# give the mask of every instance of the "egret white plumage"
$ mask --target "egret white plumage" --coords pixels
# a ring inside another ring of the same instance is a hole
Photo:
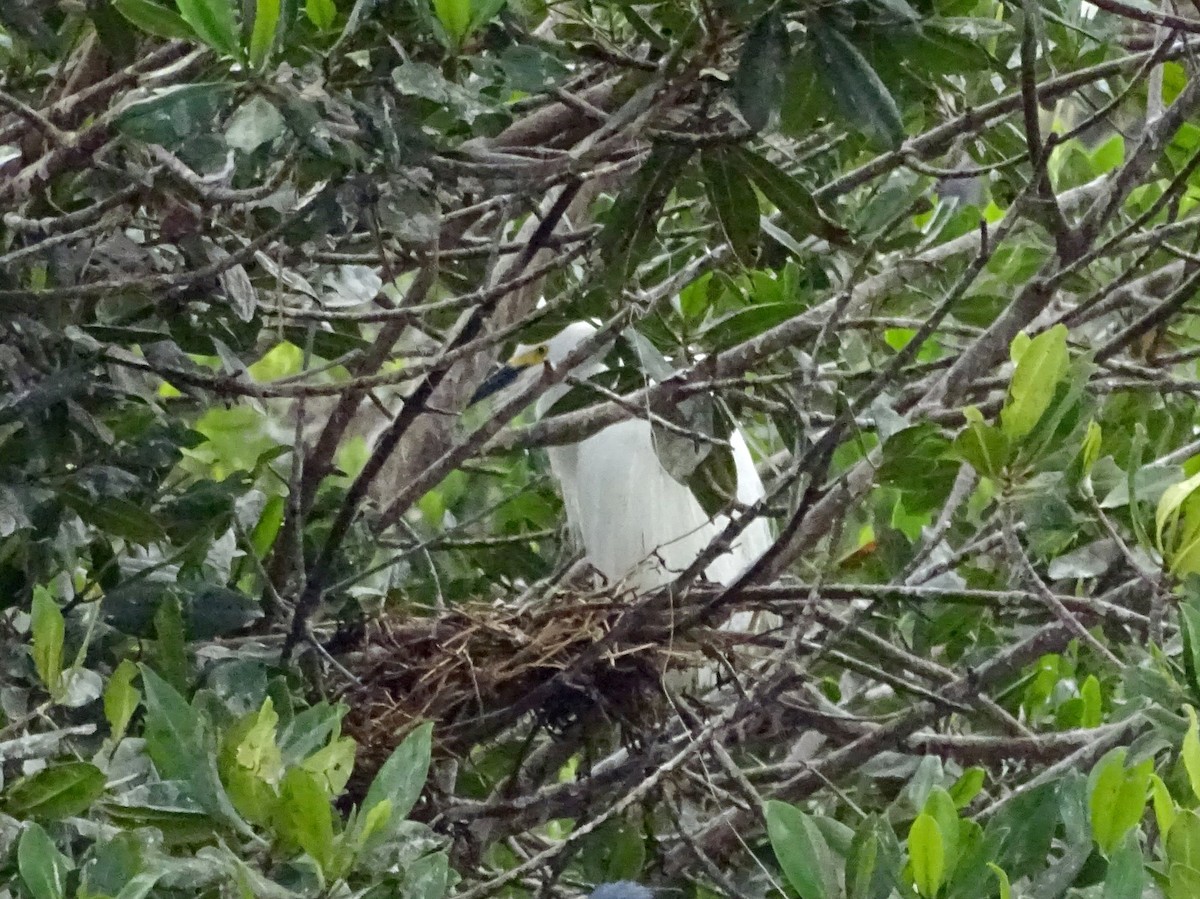
[[[675,479],[664,466],[655,447],[656,436],[650,422],[639,418],[618,422],[577,443],[548,448],[551,469],[560,486],[568,522],[581,543],[588,562],[611,583],[623,585],[639,593],[665,585],[689,567],[728,523],[726,515],[709,516],[688,486]],[[580,321],[565,328],[543,345],[519,347],[509,363],[480,389],[481,396],[512,382],[521,370],[544,364],[558,365],[583,341],[596,333],[594,326]],[[710,563],[704,572],[710,581],[728,586],[769,548],[772,538],[767,521],[759,517],[739,533],[729,550]],[[744,506],[763,499],[765,491],[742,433],[735,429],[729,438],[737,477],[736,499]],[[571,387],[560,383],[546,391],[536,403],[536,412],[541,418]],[[578,379],[586,379],[606,369],[601,352],[575,367],[571,373]],[[742,612],[730,617],[726,630],[754,630],[754,613]]]

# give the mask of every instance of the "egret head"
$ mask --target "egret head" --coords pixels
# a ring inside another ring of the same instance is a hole
[[[590,895],[589,899],[653,899],[654,894],[650,889],[638,883],[631,881],[619,881],[599,885]]]
[[[582,342],[595,334],[597,329],[588,322],[576,322],[569,325],[545,342],[534,345],[518,345],[512,357],[502,366],[489,376],[472,397],[473,403],[493,394],[517,381],[523,373],[535,371],[542,365],[557,366]]]

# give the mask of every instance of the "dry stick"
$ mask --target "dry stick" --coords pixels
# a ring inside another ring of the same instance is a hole
[[[1120,17],[1135,20],[1193,34],[1200,34],[1200,21],[1194,20],[1163,12],[1130,5],[1119,0],[1093,0],[1095,6]]]

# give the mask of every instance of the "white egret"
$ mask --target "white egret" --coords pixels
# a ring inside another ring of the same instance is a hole
[[[615,423],[575,444],[548,448],[551,469],[560,486],[568,522],[581,544],[588,562],[610,582],[641,593],[667,584],[688,568],[728,523],[726,515],[709,516],[689,487],[674,478],[665,468],[655,448],[655,433],[648,421],[638,418]],[[543,364],[556,365],[597,329],[581,321],[565,328],[543,345],[518,347],[508,364],[485,383],[476,396],[487,395],[515,380],[521,372]],[[728,586],[769,548],[772,538],[767,521],[759,517],[742,530],[728,551],[710,563],[705,573],[709,581]],[[729,438],[737,475],[736,499],[748,506],[765,497],[764,488],[742,434],[736,428]],[[758,630],[768,623],[749,611],[734,614],[722,629],[736,631]],[[571,388],[561,383],[545,391],[535,406],[540,418]],[[571,374],[584,380],[606,369],[602,352],[576,366]]]

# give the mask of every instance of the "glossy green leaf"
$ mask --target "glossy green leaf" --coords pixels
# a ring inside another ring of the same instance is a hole
[[[1188,724],[1181,747],[1181,756],[1193,794],[1200,799],[1200,723],[1198,723],[1196,711],[1189,705],[1184,707],[1188,720]]]
[[[930,792],[922,810],[923,814],[929,815],[936,822],[941,838],[943,853],[943,878],[947,880],[954,870],[959,854],[959,833],[960,825],[957,806],[948,791],[941,787],[934,787]]]
[[[848,241],[848,232],[825,214],[811,194],[800,182],[761,155],[743,147],[729,147],[724,151],[729,164],[741,170],[779,211],[796,237],[812,234],[840,246]]]
[[[327,31],[332,27],[337,15],[337,8],[334,0],[305,0],[305,13],[309,20],[319,31]]]
[[[1018,440],[1031,432],[1053,400],[1056,386],[1067,373],[1070,362],[1067,347],[1067,329],[1061,325],[1056,325],[1032,339],[1020,356],[1011,379],[1008,397],[1000,415],[1002,429],[1009,440]]]
[[[859,51],[844,34],[820,16],[809,24],[815,47],[818,73],[832,91],[844,116],[881,143],[891,148],[898,147],[904,139],[904,126],[895,100],[876,72]]]
[[[176,0],[180,15],[204,42],[217,51],[232,57],[240,57],[238,29],[232,0]]]
[[[401,890],[402,899],[444,899],[451,881],[451,872],[447,855],[442,852],[436,852],[422,857],[407,868]]]
[[[52,765],[13,784],[5,794],[3,802],[4,811],[15,818],[57,819],[82,814],[105,792],[106,778],[102,771],[90,763],[75,761]]]
[[[945,873],[945,847],[942,834],[934,817],[926,813],[921,813],[914,821],[910,829],[907,844],[915,885],[921,896],[930,898],[935,897],[942,884]]]
[[[104,531],[139,544],[148,544],[164,539],[166,535],[162,527],[152,515],[136,504],[120,497],[107,496],[95,501],[81,490],[68,488],[61,491],[62,501],[77,513],[86,522]]]
[[[676,145],[661,144],[655,146],[627,189],[621,193],[607,215],[607,219],[599,237],[599,247],[604,266],[604,283],[612,287],[625,285],[649,250],[657,231],[659,215],[693,150]]]
[[[1144,861],[1141,849],[1136,838],[1130,835],[1120,848],[1113,853],[1110,859],[1104,882],[1103,899],[1142,899],[1145,879]]]
[[[1152,804],[1159,833],[1164,839],[1168,834],[1178,814],[1178,809],[1167,787],[1159,776],[1156,774],[1151,776],[1151,792]]]
[[[1200,894],[1200,870],[1188,866],[1172,863],[1169,868],[1169,878],[1166,893],[1168,899],[1193,899]]]
[[[147,750],[163,778],[186,780],[191,771],[191,765],[197,754],[203,751],[206,739],[201,720],[178,692],[152,670],[142,666],[142,678],[146,693],[146,709],[145,736]]]
[[[300,768],[292,768],[280,783],[278,804],[273,815],[274,829],[280,837],[302,849],[324,870],[328,869],[333,857],[334,842],[333,813],[329,798],[314,775]]]
[[[759,232],[759,219],[758,198],[749,180],[742,171],[731,164],[724,150],[719,149],[705,152],[701,155],[706,191],[726,239],[743,264],[751,265],[755,257]]]
[[[994,479],[1000,476],[1010,461],[1011,453],[1011,446],[1008,439],[1000,429],[983,421],[981,415],[973,408],[965,410],[968,422],[965,428],[957,436],[952,445],[955,454],[973,467],[980,475]]]
[[[257,68],[264,64],[275,42],[278,29],[281,7],[281,0],[256,0],[255,16],[249,51],[250,64]]]
[[[150,34],[168,39],[197,40],[197,34],[187,22],[173,10],[151,0],[112,0],[113,7],[135,26]]]
[[[128,659],[123,659],[110,677],[104,693],[103,701],[106,720],[108,721],[113,739],[118,740],[122,737],[141,699],[141,693],[133,684],[139,673],[137,666]]]
[[[454,45],[459,45],[469,32],[471,21],[471,0],[432,0],[435,13],[440,23]]]
[[[988,862],[987,866],[996,876],[999,882],[999,899],[1011,899],[1012,895],[1011,885],[1008,876],[1004,870],[993,863]]]
[[[1126,750],[1117,748],[1105,755],[1094,768],[1090,780],[1089,808],[1093,835],[1102,852],[1108,854],[1121,844],[1127,834],[1139,821],[1145,806],[1150,779],[1153,769],[1153,759],[1147,759],[1128,771],[1124,766]]]
[[[426,723],[414,730],[393,752],[376,775],[363,802],[362,808],[363,814],[369,814],[376,804],[385,799],[390,800],[392,807],[391,827],[405,819],[415,804],[425,785],[431,757],[432,739],[432,724]]]
[[[790,44],[786,27],[778,7],[773,7],[756,21],[747,35],[733,83],[733,94],[739,110],[749,127],[756,131],[766,128],[779,109],[782,101],[785,69],[788,63]]]
[[[884,820],[877,816],[872,816],[859,825],[846,858],[845,881],[847,899],[888,899],[899,880],[900,858],[899,845],[894,833]]]
[[[777,860],[789,882],[802,899],[835,899],[836,872],[832,870],[832,859],[826,842],[810,816],[790,804],[774,800],[767,802],[765,809],[769,839]]]
[[[1173,864],[1179,864],[1200,871],[1200,815],[1193,809],[1180,810],[1166,836],[1165,847],[1168,860]]]
[[[65,629],[65,619],[54,598],[44,586],[38,585],[34,589],[31,614],[32,652],[36,670],[43,683],[52,696],[58,696],[62,687]]]
[[[1099,680],[1093,675],[1088,675],[1080,689],[1080,695],[1083,702],[1083,709],[1079,725],[1086,728],[1094,728],[1099,726],[1103,720],[1102,697]]]
[[[177,597],[172,595],[165,598],[159,605],[154,617],[156,642],[155,649],[155,662],[158,670],[169,684],[177,691],[181,693],[187,690],[189,678],[185,636],[181,605]]]
[[[955,783],[949,788],[949,794],[953,800],[955,805],[959,809],[966,808],[982,790],[986,776],[986,769],[979,767],[972,767],[965,770]]]
[[[67,877],[73,866],[70,859],[60,852],[44,829],[36,823],[29,823],[20,837],[17,850],[17,864],[21,879],[33,899],[67,899]]]

